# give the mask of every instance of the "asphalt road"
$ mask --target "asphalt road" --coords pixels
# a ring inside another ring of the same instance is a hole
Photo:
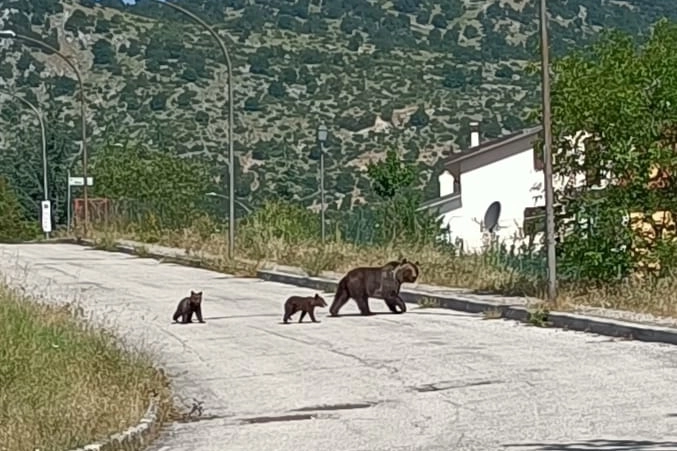
[[[124,339],[154,349],[168,373],[174,377],[176,394],[188,408],[195,398],[203,403],[202,420],[171,425],[151,450],[252,451],[314,451],[587,450],[677,450],[677,346],[616,340],[581,333],[535,328],[504,320],[483,320],[480,316],[412,306],[405,315],[347,316],[329,319],[326,308],[318,312],[319,323],[281,325],[283,301],[291,294],[314,294],[313,290],[237,277],[70,245],[0,245],[0,271],[14,284],[26,286],[30,292],[58,301],[78,298],[94,320],[116,327]],[[205,324],[179,325],[170,323],[177,301],[192,289],[203,290]],[[373,311],[386,312],[383,301],[371,301]],[[341,313],[358,312],[352,300]]]

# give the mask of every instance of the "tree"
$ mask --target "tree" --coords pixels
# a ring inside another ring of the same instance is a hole
[[[95,192],[97,196],[106,197],[119,204],[140,214],[135,218],[141,223],[152,216],[161,226],[175,228],[189,226],[200,213],[206,202],[204,194],[212,190],[209,174],[205,166],[188,159],[175,157],[166,153],[152,150],[141,146],[123,146],[111,145],[101,148],[92,163],[91,172],[96,181]]]
[[[387,151],[385,159],[376,163],[370,163],[367,167],[367,174],[372,184],[373,189],[378,196],[384,199],[389,199],[393,197],[404,189],[409,187],[416,181],[416,174],[413,168],[405,164],[400,159],[396,151],[391,149]]]
[[[298,78],[297,73],[295,68],[291,67],[287,67],[282,70],[280,76],[280,80],[285,83],[289,84],[293,84],[296,83]]]
[[[206,112],[201,110],[196,113],[196,114],[195,118],[196,122],[204,126],[208,124],[209,122],[209,114]]]
[[[445,74],[442,83],[443,86],[450,89],[457,89],[462,87],[467,84],[467,79],[465,71],[461,68],[455,67],[446,67],[445,70]]]
[[[64,25],[64,29],[73,33],[77,33],[79,31],[87,32],[87,28],[88,28],[92,25],[92,21],[83,11],[79,9],[75,9]]]
[[[253,112],[260,111],[261,107],[258,98],[254,97],[250,97],[245,100],[244,105],[244,110],[246,111]]]
[[[391,149],[387,151],[385,159],[367,166],[367,175],[371,182],[371,187],[380,199],[374,212],[376,220],[375,227],[377,231],[374,236],[375,240],[382,243],[403,241],[419,244],[432,244],[436,243],[441,231],[441,220],[424,211],[417,211],[421,201],[420,191],[417,187],[419,181],[419,172],[415,165],[407,164],[400,159],[396,151]]]
[[[249,72],[253,74],[258,74],[267,75],[269,68],[269,59],[266,57],[255,53],[248,56]]]
[[[431,15],[429,11],[424,9],[422,9],[417,13],[415,18],[416,22],[422,25],[427,25],[430,19]]]
[[[8,182],[4,177],[0,176],[0,242],[9,242],[20,241],[33,238],[37,236],[37,229],[36,224],[31,224],[25,221],[20,203],[17,198],[15,193],[11,188]]]
[[[359,50],[360,47],[363,43],[363,39],[361,35],[359,34],[355,34],[349,39],[348,44],[347,46],[348,50],[355,52]]]
[[[190,82],[195,82],[198,78],[197,72],[192,67],[188,67],[183,70],[181,76],[185,81]]]
[[[299,27],[299,22],[294,17],[284,14],[278,15],[277,25],[279,29],[294,31]]]
[[[416,12],[420,5],[420,0],[393,0],[393,7],[398,11],[409,14]]]
[[[675,178],[666,172],[658,183],[651,176],[674,168],[677,163],[677,69],[677,24],[661,21],[656,24],[649,37],[637,45],[629,35],[616,31],[605,33],[598,42],[557,60],[553,63],[552,104],[552,123],[555,175],[568,177],[585,174],[585,181],[581,187],[566,187],[556,192],[557,201],[564,205],[566,213],[559,218],[557,225],[561,232],[568,232],[559,249],[563,273],[587,279],[610,280],[628,273],[641,256],[635,252],[623,252],[618,249],[637,247],[643,242],[631,229],[631,224],[623,220],[624,215],[635,212],[650,216],[657,211],[677,212]],[[659,235],[655,245],[647,245],[648,251],[675,246],[661,240]],[[664,253],[663,267],[676,263],[673,251]],[[592,185],[610,182],[602,191],[591,189]],[[540,113],[535,110],[530,117],[537,119]],[[583,131],[590,135],[586,138],[579,133]]]
[[[284,84],[282,82],[278,81],[274,81],[269,85],[268,92],[270,95],[276,98],[281,98],[285,96],[286,94],[286,88]]]
[[[112,64],[116,62],[115,52],[111,45],[107,40],[103,39],[98,39],[94,44],[92,48],[93,56],[93,64],[103,66]]]
[[[163,92],[159,92],[151,98],[150,106],[151,110],[156,111],[165,110],[167,101],[167,94]]]
[[[442,29],[446,29],[447,25],[447,20],[444,15],[440,14],[437,14],[432,17],[431,24],[436,28]]]
[[[111,23],[107,20],[102,18],[100,18],[96,20],[95,31],[97,33],[106,33],[110,31],[110,27]]]
[[[424,127],[428,124],[430,119],[423,105],[420,105],[417,110],[413,113],[409,119],[408,125],[413,127],[420,128]]]
[[[433,28],[429,33],[427,37],[427,39],[428,43],[431,48],[436,49],[440,48],[442,43],[442,32],[437,28]]]

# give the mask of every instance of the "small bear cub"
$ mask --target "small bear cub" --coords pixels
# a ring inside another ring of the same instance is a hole
[[[283,318],[284,324],[288,324],[288,320],[297,312],[301,310],[302,312],[298,322],[301,323],[306,314],[308,314],[313,322],[320,322],[315,319],[314,311],[315,307],[326,307],[327,305],[324,299],[320,295],[316,293],[314,297],[290,296],[285,303],[285,312]]]
[[[182,299],[179,303],[172,319],[177,322],[181,317],[181,323],[186,324],[191,323],[193,314],[195,314],[200,323],[206,323],[203,319],[201,309],[202,295],[202,291],[198,292],[191,291],[190,296]]]

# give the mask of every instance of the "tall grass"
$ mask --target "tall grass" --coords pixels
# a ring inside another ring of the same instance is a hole
[[[148,355],[123,349],[111,334],[88,325],[77,318],[77,311],[67,306],[55,307],[31,301],[16,291],[0,283],[0,404],[0,449],[7,451],[24,451],[28,450],[59,451],[80,447],[137,424],[148,408],[152,393],[158,395],[161,402],[160,414],[164,415],[170,408],[168,383],[163,374],[154,368]]]
[[[357,265],[379,265],[388,260],[405,256],[420,263],[421,271],[420,283],[471,289],[478,292],[541,298],[545,297],[545,262],[542,256],[525,254],[496,247],[483,253],[458,255],[450,245],[429,240],[417,240],[418,244],[397,240],[378,243],[362,243],[345,236],[339,222],[328,224],[328,240],[322,244],[319,235],[319,216],[303,208],[277,203],[270,203],[238,222],[235,247],[236,258],[230,262],[226,257],[227,241],[226,226],[206,216],[195,218],[191,227],[172,230],[155,227],[158,221],[134,222],[121,217],[97,228],[99,238],[106,236],[110,240],[121,238],[157,243],[184,249],[188,252],[209,254],[216,259],[216,268],[238,274],[251,273],[265,261],[301,267],[313,275],[325,271],[344,272]],[[630,278],[607,284],[577,281],[573,279],[559,281],[558,308],[565,309],[581,305],[619,309],[673,316],[677,315],[677,277],[664,277],[660,279],[640,279]],[[344,224],[352,219],[343,216]]]

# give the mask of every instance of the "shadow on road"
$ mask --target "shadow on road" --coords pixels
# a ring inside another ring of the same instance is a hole
[[[372,312],[371,315],[363,315],[360,313],[344,313],[346,314],[341,313],[337,316],[332,316],[328,314],[325,316],[328,318],[332,318],[332,319],[336,318],[347,317],[359,317],[368,318],[372,316],[386,315],[390,316],[395,314],[391,312]]]
[[[242,318],[266,317],[275,317],[282,316],[282,314],[254,314],[252,315],[230,315],[226,316],[208,317],[204,317],[204,321],[211,320],[222,320]]]
[[[505,444],[504,448],[518,448],[522,450],[543,451],[677,451],[677,442],[671,441],[660,441],[620,440],[595,440],[566,443],[533,443],[511,444]]]
[[[408,310],[407,314],[418,315],[442,316],[454,316],[458,317],[467,318],[470,316],[468,313],[457,313],[446,311],[431,311],[426,308],[413,308],[410,310]]]

